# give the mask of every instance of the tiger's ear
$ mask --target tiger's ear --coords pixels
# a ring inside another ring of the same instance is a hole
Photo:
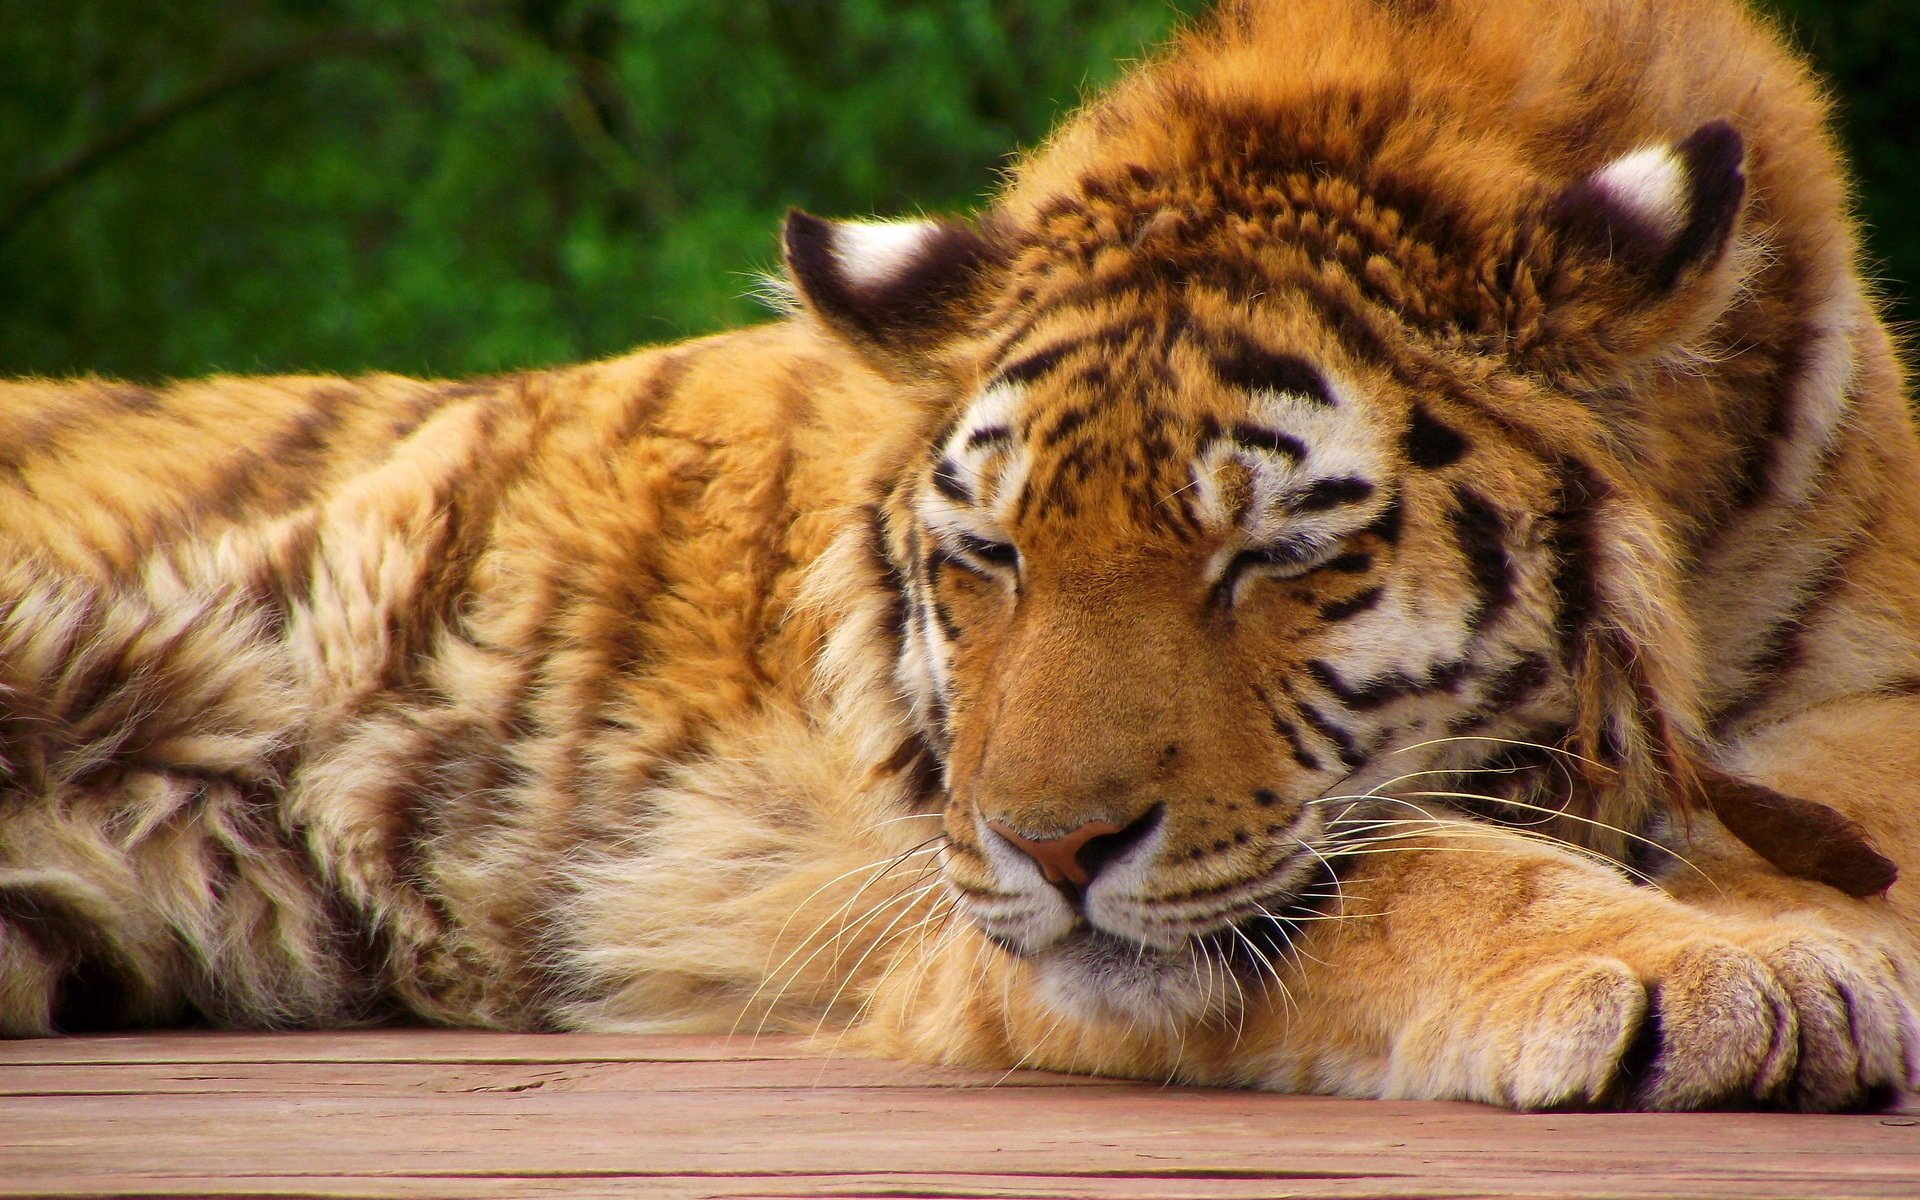
[[[1005,252],[990,236],[967,222],[946,219],[891,222],[835,222],[793,209],[784,224],[784,250],[789,277],[807,309],[836,332],[882,359],[882,364],[912,362],[961,329],[978,309],[987,284],[1006,260]]]
[[[1746,187],[1744,138],[1725,120],[1707,123],[1675,146],[1645,148],[1617,158],[1567,189],[1557,198],[1552,215],[1570,251],[1604,258],[1656,294],[1673,292],[1691,276],[1709,270],[1725,255],[1744,206]]]
[[[1747,195],[1745,139],[1728,121],[1710,121],[1676,144],[1645,147],[1616,158],[1562,190],[1545,204],[1537,248],[1547,259],[1534,265],[1540,308],[1525,338],[1543,367],[1595,388],[1607,386],[1639,364],[1681,351],[1723,313],[1739,283],[1737,239]]]

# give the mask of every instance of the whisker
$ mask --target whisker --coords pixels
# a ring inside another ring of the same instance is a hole
[[[1439,799],[1466,799],[1501,804],[1543,814],[1547,819],[1562,818],[1580,824],[1612,832],[1632,841],[1665,854],[1694,872],[1711,885],[1714,881],[1705,872],[1684,855],[1658,842],[1618,826],[1555,809],[1522,801],[1510,801],[1467,793],[1447,791],[1418,791],[1405,794],[1409,796]],[[1574,844],[1561,842],[1570,846]]]
[[[1349,801],[1356,805],[1371,801],[1407,803],[1402,796],[1464,800],[1504,806],[1542,814],[1545,823],[1557,818],[1616,834],[1623,838],[1665,854],[1686,866],[1711,884],[1712,880],[1690,859],[1669,847],[1625,828],[1563,810],[1534,804],[1528,802],[1459,791],[1423,790],[1391,795],[1376,788],[1363,793],[1337,797],[1324,797],[1321,802]],[[1556,844],[1592,857],[1588,848],[1555,837]],[[1490,826],[1525,833],[1530,827],[1510,823],[1497,823]],[[1467,772],[1414,772],[1398,778],[1410,778],[1423,774],[1454,774]],[[1329,822],[1329,827],[1347,822],[1350,815],[1344,814]],[[1600,861],[1613,862],[1600,855]]]
[[[1156,507],[1163,506],[1172,501],[1184,492],[1198,486],[1204,480],[1212,480],[1224,467],[1226,463],[1221,463],[1212,469],[1204,476],[1197,475],[1186,484],[1167,494],[1156,503]]]
[[[1550,846],[1573,853],[1588,861],[1621,871],[1652,887],[1659,888],[1659,883],[1645,874],[1581,846],[1547,834],[1501,826],[1482,826],[1469,821],[1432,818],[1405,818],[1398,823],[1410,827],[1399,833],[1370,834],[1349,844],[1333,848],[1339,857],[1359,857],[1376,852],[1408,852],[1424,849],[1464,852],[1458,846],[1434,846],[1433,841],[1477,841],[1496,842],[1508,839],[1522,840]],[[1382,846],[1386,842],[1407,841],[1426,838],[1428,845]],[[1471,852],[1496,853],[1493,848]]]
[[[1040,1037],[1030,1042],[1026,1051],[997,1079],[987,1086],[997,1088],[1006,1082],[1013,1075],[1025,1067],[1027,1063],[1043,1050],[1047,1043],[1051,1041],[1067,1019],[1066,1013],[1057,1013],[1054,1020]]]
[[[1231,926],[1231,930],[1253,957],[1256,963],[1272,979],[1282,998],[1284,1006],[1297,1014],[1298,1008],[1291,993],[1273,963],[1245,933],[1237,926]]]
[[[861,969],[872,955],[888,942],[888,934],[912,912],[913,902],[942,885],[940,881],[935,881],[888,903],[901,902],[901,911],[892,918],[855,962],[852,968],[842,974],[841,982],[823,1008],[812,1035],[818,1038],[829,1016],[843,994],[859,975]],[[878,919],[877,911],[865,919],[856,927],[855,932]]]
[[[844,914],[866,889],[862,890],[816,926],[776,970],[784,972],[787,964],[825,930],[828,923],[839,917],[843,918],[833,936],[824,941],[786,975],[775,995],[768,1002],[754,1036],[758,1037],[787,993],[820,954],[836,948],[849,931]],[[852,932],[857,932],[893,904],[910,901],[941,885],[937,880],[910,892],[900,893],[881,899],[864,911],[855,923]],[[929,863],[918,873],[921,878],[937,864]],[[760,988],[748,999],[749,1006],[760,994]],[[761,984],[762,989],[777,976],[770,976]]]
[[[1414,751],[1432,746],[1463,742],[1484,742],[1513,747],[1539,750],[1588,765],[1610,774],[1615,770],[1597,761],[1561,747],[1519,739],[1505,738],[1492,735],[1451,735],[1412,744],[1389,751],[1388,755]]]
[[[845,1024],[841,1028],[828,1052],[828,1057],[835,1056],[847,1033],[857,1027],[885,984],[909,956],[903,951],[896,954],[882,973],[866,990],[866,995]],[[890,940],[901,940],[908,936],[919,935],[919,945],[924,946],[930,928],[937,931],[946,929],[947,920],[958,906],[950,897],[943,904],[939,903],[918,921]],[[931,953],[922,953],[919,971],[923,974],[931,962]]]
[[[820,894],[837,883],[863,871],[879,871],[865,886],[870,886],[907,859],[920,854],[936,852],[941,848],[938,844],[942,839],[938,836],[923,841],[906,851],[889,859],[881,859],[843,872],[817,887],[797,904],[770,942],[766,961],[762,966],[762,987],[790,962],[825,926],[826,920],[819,925],[777,966],[772,964],[772,958],[795,918]],[[829,921],[857,901],[866,889],[864,885],[838,910],[825,919]],[[758,997],[760,988],[747,1001],[749,1007]],[[731,1032],[738,1032],[738,1021],[744,1019],[745,1008]]]
[[[1355,919],[1346,915],[1323,917],[1281,918],[1263,906],[1256,903],[1256,907],[1270,920],[1274,922],[1278,931],[1286,941],[1289,955],[1297,955],[1324,967],[1330,965],[1321,959],[1302,950],[1295,942],[1288,926],[1296,919],[1304,920],[1309,919],[1334,920]]]
[[[944,819],[945,814],[938,812],[916,813],[895,816],[875,822],[868,826],[869,830],[904,821],[920,819]]]

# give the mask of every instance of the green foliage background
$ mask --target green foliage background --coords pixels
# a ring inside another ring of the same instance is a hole
[[[1103,84],[1201,0],[258,0],[214,3],[173,0],[0,0],[0,374],[94,372],[140,378],[224,371],[389,369],[409,373],[460,374],[581,359],[755,320],[751,273],[775,263],[774,228],[788,204],[843,216],[967,207],[987,191],[1006,152],[1039,136],[1089,88]],[[1912,129],[1920,112],[1920,26],[1911,0],[1774,0],[1839,90],[1878,258],[1897,297],[1920,277],[1920,162]]]

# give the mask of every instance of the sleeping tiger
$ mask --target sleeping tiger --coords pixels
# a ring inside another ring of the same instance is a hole
[[[1920,1062],[1920,892],[1897,872],[1920,864],[1920,455],[1894,351],[1865,284],[1820,89],[1771,29],[1727,0],[1230,0],[1024,159],[978,219],[836,223],[795,212],[784,231],[791,313],[768,326],[573,368],[441,384],[390,377],[221,378],[155,390],[91,380],[0,389],[0,1028],[13,1035],[170,1022],[278,1028],[400,1019],[506,1029],[816,1032],[861,1053],[1361,1096],[1470,1099],[1515,1106],[1858,1108],[1913,1085]]]

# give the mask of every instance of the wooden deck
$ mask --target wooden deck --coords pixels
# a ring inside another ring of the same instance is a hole
[[[1362,1102],[1179,1089],[1028,1073],[1007,1075],[813,1057],[794,1041],[372,1031],[341,1034],[170,1034],[0,1043],[0,1196],[687,1197],[1176,1197],[1197,1200],[1262,1197],[1920,1197],[1920,1109],[1845,1118],[1780,1115],[1516,1115],[1465,1104]]]

